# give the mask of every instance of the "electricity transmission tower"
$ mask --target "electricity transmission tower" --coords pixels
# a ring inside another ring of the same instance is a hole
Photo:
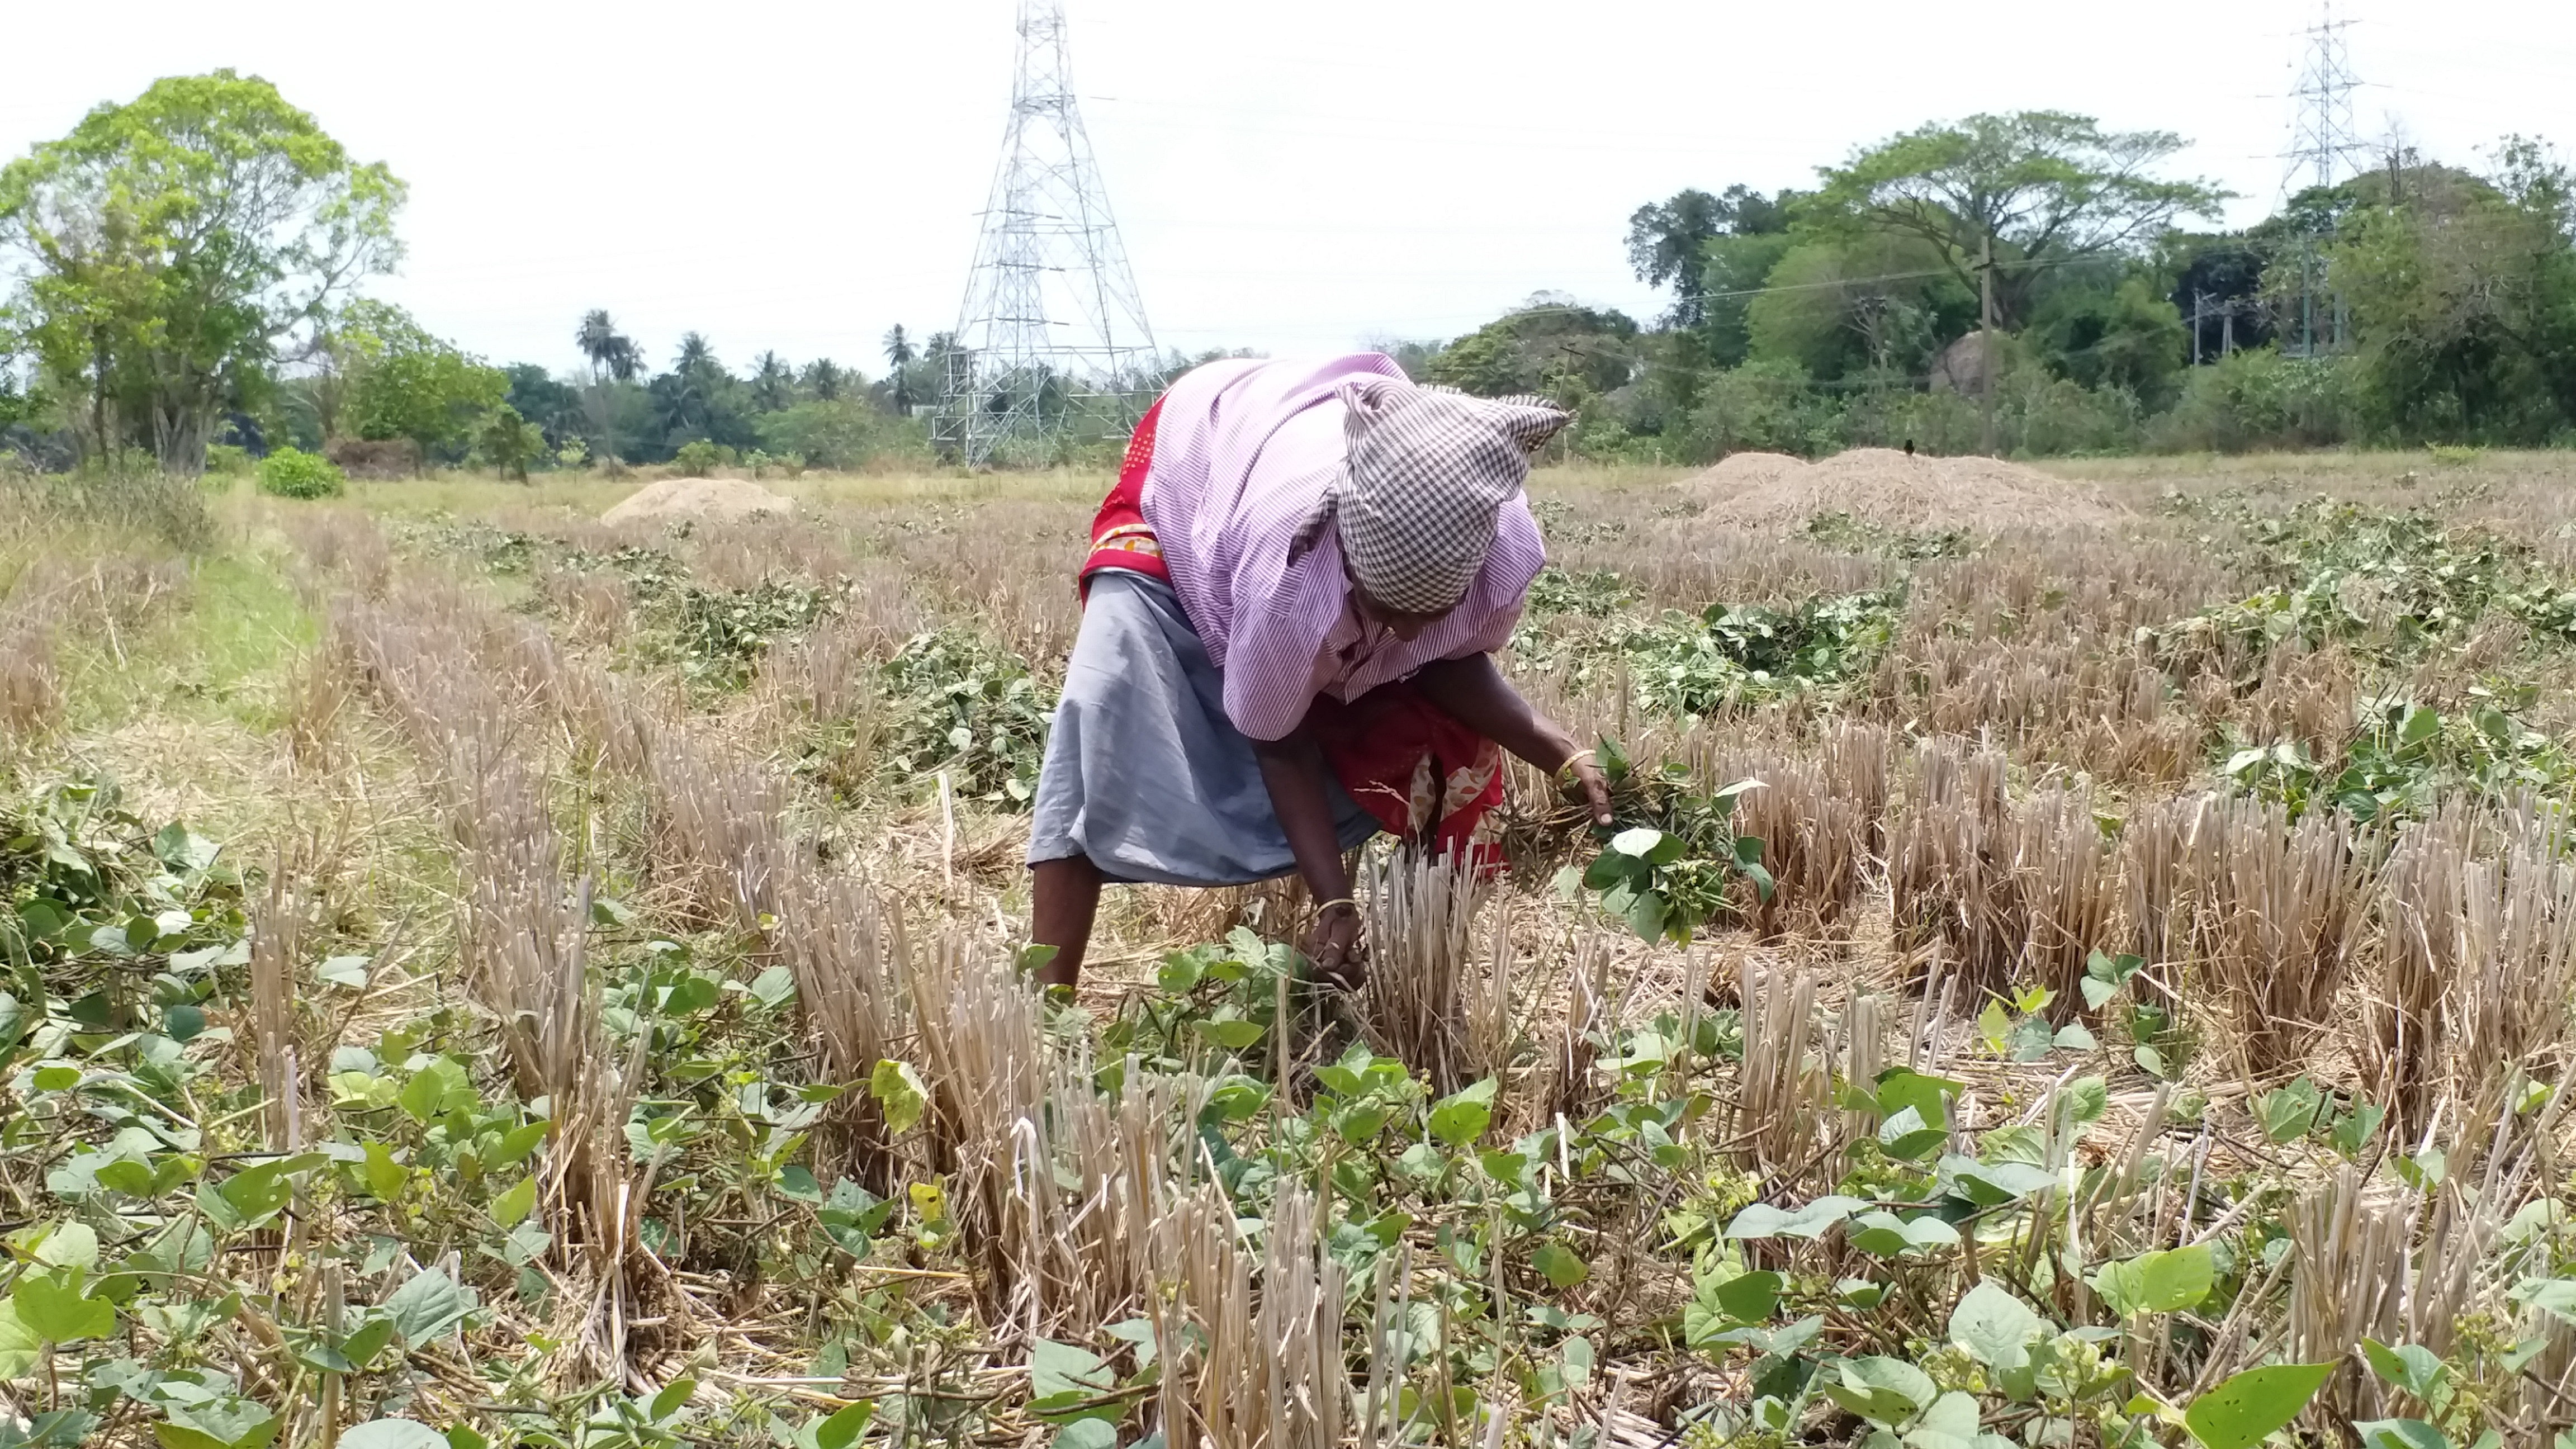
[[[1157,357],[1152,336],[1077,106],[1070,76],[1063,0],[1019,0],[1018,61],[1004,142],[953,342],[944,356],[942,396],[932,424],[934,442],[978,467],[1003,454],[1039,455],[1058,437],[1114,437],[1133,424]]]
[[[2344,32],[2355,22],[2334,17],[2332,0],[2325,0],[2319,21],[2304,32],[2308,47],[2299,79],[2292,93],[2296,104],[2283,191],[2291,191],[2305,170],[2306,185],[2323,190],[2340,182],[2350,157],[2364,150],[2357,133],[2352,96],[2362,83],[2352,69]],[[2314,235],[2302,235],[2299,334],[2295,347],[2285,337],[2283,351],[2309,357],[2340,346],[2345,332],[2340,301],[2331,301],[2325,336],[2321,337],[2317,310],[2320,303]]]

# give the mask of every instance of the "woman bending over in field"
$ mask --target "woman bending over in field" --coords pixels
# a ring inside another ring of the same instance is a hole
[[[1503,794],[1499,747],[1553,774],[1572,769],[1598,820],[1609,821],[1608,785],[1595,762],[1503,680],[1490,654],[1508,640],[1545,552],[1523,492],[1531,452],[1569,420],[1534,398],[1491,401],[1411,384],[1388,357],[1362,353],[1321,364],[1221,360],[1185,374],[1142,418],[1093,530],[1093,549],[1079,575],[1086,604],[1036,794],[1032,844],[1034,942],[1057,950],[1042,979],[1052,986],[1077,980],[1103,881],[1216,887],[1299,874],[1321,907],[1302,945],[1320,973],[1347,985],[1361,980],[1366,959],[1343,853],[1383,828],[1465,859],[1478,824]]]

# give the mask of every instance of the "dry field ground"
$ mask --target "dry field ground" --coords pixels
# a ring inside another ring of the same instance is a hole
[[[0,1205],[13,1276],[0,1323],[0,1443],[159,1442],[165,1449],[1019,1445],[2027,1445],[2557,1445],[2576,1418],[2576,1262],[2563,1094],[2576,989],[2576,456],[2451,454],[2069,462],[2045,477],[1881,457],[1753,506],[1739,476],[1543,469],[1531,490],[1554,555],[1506,667],[1581,736],[1615,742],[1624,825],[1660,830],[1652,905],[1583,889],[1602,844],[1534,773],[1515,776],[1498,880],[1368,856],[1375,979],[1347,998],[1298,977],[1299,889],[1112,891],[1079,1001],[1047,1004],[1023,984],[1025,813],[1099,475],[801,478],[793,518],[678,528],[598,522],[632,484],[429,480],[308,504],[158,485],[0,485],[0,1040]]]

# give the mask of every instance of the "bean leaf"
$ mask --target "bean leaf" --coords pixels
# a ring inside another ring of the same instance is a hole
[[[2338,1365],[2330,1363],[2274,1365],[2240,1372],[2194,1400],[2185,1412],[2186,1427],[2206,1449],[2252,1449],[2273,1432],[2287,1425],[2311,1400]]]

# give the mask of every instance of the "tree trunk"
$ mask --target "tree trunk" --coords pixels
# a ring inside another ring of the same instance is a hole
[[[111,466],[115,456],[115,448],[109,433],[107,396],[110,361],[104,328],[94,332],[94,362],[92,410],[92,435],[101,467]]]
[[[206,440],[211,430],[211,408],[156,407],[154,411],[155,450],[162,471],[178,476],[193,478],[203,474]]]

